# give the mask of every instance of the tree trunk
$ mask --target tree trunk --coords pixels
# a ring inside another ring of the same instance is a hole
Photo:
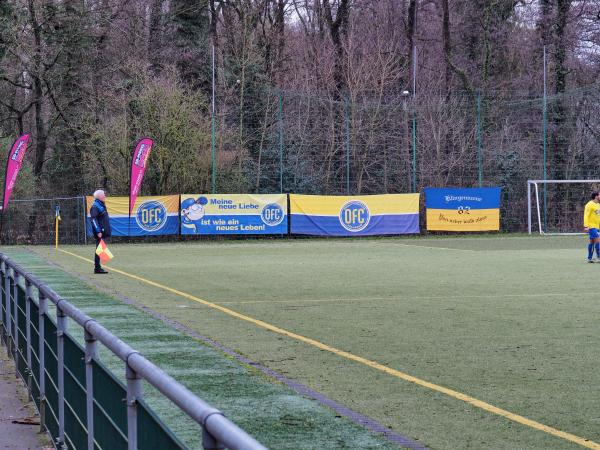
[[[345,58],[344,39],[347,32],[347,26],[349,18],[349,0],[340,0],[337,10],[335,19],[333,19],[332,10],[329,0],[323,0],[323,11],[329,30],[335,52],[334,78],[336,87],[337,100],[340,100],[347,89],[344,67]]]
[[[445,67],[445,75],[444,79],[446,84],[444,85],[446,98],[448,98],[450,92],[451,74],[451,68],[449,63],[451,52],[450,18],[449,13],[449,7],[448,0],[441,0],[442,4],[442,35],[444,54],[446,55],[444,69]]]
[[[159,72],[161,64],[160,52],[162,37],[162,12],[163,0],[151,0],[150,11],[148,45],[148,58],[151,64],[151,68],[155,73]]]
[[[566,34],[567,20],[572,0],[556,0],[556,15],[553,28],[554,32],[554,87],[555,99],[551,108],[553,126],[551,140],[552,153],[550,160],[552,165],[551,170],[552,176],[558,179],[564,178],[566,166],[568,158],[570,127],[567,123],[567,110],[564,103],[565,102],[564,95],[566,88],[566,80],[567,76],[566,59],[567,49]]]
[[[35,102],[34,107],[36,134],[36,145],[35,150],[34,173],[38,190],[47,148],[47,133],[45,120],[43,110],[43,86],[41,76],[42,63],[41,58],[42,46],[41,27],[37,20],[34,0],[28,0],[29,18],[33,32],[34,38],[35,51],[33,61],[34,69],[31,74],[33,82],[33,90]]]
[[[415,80],[413,80],[416,65],[414,48],[415,44],[416,24],[416,15],[417,7],[416,0],[410,0],[407,15],[407,34],[408,42],[407,55],[407,59],[409,62],[409,68],[410,72],[406,80],[412,80],[410,85],[413,86]],[[411,91],[415,90],[411,86]],[[416,92],[412,92],[413,96]]]

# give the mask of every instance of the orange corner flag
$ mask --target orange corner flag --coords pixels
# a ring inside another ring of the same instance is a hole
[[[102,263],[106,263],[110,261],[114,257],[113,255],[108,248],[105,242],[101,239],[99,244],[96,250],[96,254],[98,255]]]

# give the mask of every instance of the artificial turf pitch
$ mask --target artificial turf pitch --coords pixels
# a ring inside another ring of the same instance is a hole
[[[111,245],[115,258],[110,266],[194,296],[261,322],[257,324],[115,272],[98,278],[91,275],[91,266],[74,256],[45,247],[30,247],[33,252],[73,274],[88,277],[103,290],[124,296],[163,315],[333,399],[430,448],[448,449],[469,448],[579,448],[578,444],[509,419],[340,355],[260,326],[265,323],[443,387],[449,388],[510,412],[591,441],[592,449],[600,440],[600,373],[598,363],[600,303],[595,292],[600,266],[585,263],[586,243],[583,237],[506,237],[334,240],[277,240],[243,242]],[[252,419],[236,412],[253,408],[247,396],[238,401],[217,395],[210,399],[272,448],[362,448],[384,446],[386,442],[340,420],[327,419],[332,432],[305,433],[318,428],[308,417],[289,414],[288,428],[297,430],[298,441],[271,429],[286,416],[284,391],[270,407],[277,409],[271,425],[252,429]],[[164,352],[153,360],[162,365],[178,364],[190,383],[201,378],[202,362],[178,357],[177,353]],[[61,247],[65,250],[91,259],[92,247]],[[141,333],[141,339],[130,343],[152,349],[153,333]],[[181,348],[198,344],[178,339]],[[290,409],[297,398],[289,395]],[[160,328],[168,341],[169,330]]]

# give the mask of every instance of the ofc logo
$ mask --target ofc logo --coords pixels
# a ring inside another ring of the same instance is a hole
[[[136,221],[139,227],[144,230],[150,232],[159,230],[167,223],[167,211],[163,204],[155,200],[151,200],[144,203],[139,206],[136,213]]]
[[[281,224],[284,218],[284,212],[282,207],[276,203],[272,203],[265,206],[262,210],[261,214],[261,218],[264,223],[269,226],[276,226]]]
[[[370,219],[370,213],[368,207],[363,201],[353,200],[344,204],[340,210],[339,219],[342,226],[347,230],[351,232],[360,232],[368,226]]]

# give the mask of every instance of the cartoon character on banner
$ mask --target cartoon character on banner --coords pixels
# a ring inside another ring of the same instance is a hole
[[[181,206],[181,216],[182,226],[192,230],[196,233],[200,224],[200,220],[204,217],[205,213],[204,207],[208,202],[207,198],[202,196],[197,199],[189,198],[182,201]]]

